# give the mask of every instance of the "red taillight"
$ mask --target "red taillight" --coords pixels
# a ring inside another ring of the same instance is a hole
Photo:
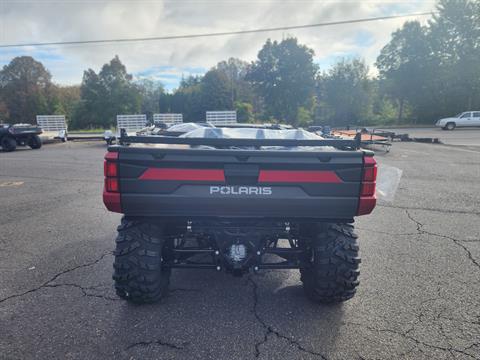
[[[118,152],[109,152],[105,155],[104,168],[104,174],[105,178],[104,183],[103,200],[106,207],[111,211],[117,212],[121,212],[121,203],[118,174],[119,176],[118,167]]]
[[[377,165],[375,159],[371,156],[366,156],[364,159],[364,166],[363,171],[359,204],[358,208],[357,215],[365,215],[371,213],[374,208],[376,204],[375,190],[376,186],[377,169]]]
[[[363,182],[362,185],[361,197],[369,196],[373,196],[375,193],[375,182]]]
[[[118,178],[106,178],[105,181],[105,190],[108,192],[119,192]]]
[[[117,177],[118,173],[117,167],[117,163],[116,162],[106,161],[105,159],[104,166],[104,175],[107,177]]]
[[[369,182],[373,182],[376,180],[377,172],[377,167],[376,165],[372,167],[365,167],[364,170],[363,181]]]
[[[376,205],[376,200],[375,196],[371,196],[373,197],[366,197],[360,198],[357,214],[358,215],[366,215],[371,213],[375,207]]]

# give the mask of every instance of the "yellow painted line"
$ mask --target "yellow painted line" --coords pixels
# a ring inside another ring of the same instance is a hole
[[[24,182],[20,181],[16,182],[0,182],[0,187],[16,187],[20,186],[24,184]]]

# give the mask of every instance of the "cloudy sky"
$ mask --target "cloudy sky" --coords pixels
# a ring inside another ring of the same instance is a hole
[[[239,0],[235,1],[219,0],[149,0],[113,0],[109,1],[79,0],[0,0],[0,44],[87,40],[162,36],[242,30],[296,25],[430,11],[435,7],[435,1],[295,1]],[[391,33],[403,23],[406,19],[394,19],[367,23],[243,35],[175,40],[128,43],[16,48],[0,48],[0,67],[16,56],[30,55],[43,63],[51,71],[54,82],[61,84],[80,84],[84,69],[91,68],[97,71],[116,54],[135,77],[150,77],[161,81],[169,90],[176,87],[182,75],[201,74],[220,61],[229,57],[236,57],[249,61],[254,60],[258,51],[268,37],[280,40],[284,37],[294,36],[315,51],[315,60],[324,71],[340,57],[362,56],[372,66],[381,48],[388,42]],[[419,17],[417,20],[426,21],[429,17]]]

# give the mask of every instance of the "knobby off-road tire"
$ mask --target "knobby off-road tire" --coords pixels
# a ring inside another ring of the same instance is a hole
[[[28,146],[33,149],[40,149],[42,145],[42,141],[40,137],[38,135],[34,135],[28,139]]]
[[[117,295],[122,298],[134,303],[152,303],[158,301],[167,294],[171,270],[162,268],[162,250],[164,243],[163,229],[159,226],[144,221],[130,220],[124,217],[118,229],[118,235],[116,239],[116,244],[113,279],[115,280],[115,287]]]
[[[348,224],[325,224],[323,230],[311,239],[311,250],[312,254],[307,267],[301,270],[301,278],[305,292],[308,298],[315,302],[322,303],[337,303],[345,301],[352,298],[355,294],[359,282],[358,280],[360,259],[358,255],[359,248],[357,242],[357,236],[353,231],[353,226]]]
[[[12,137],[8,136],[4,136],[1,140],[1,146],[3,151],[6,152],[11,152],[15,150],[17,145],[17,144],[16,140]]]

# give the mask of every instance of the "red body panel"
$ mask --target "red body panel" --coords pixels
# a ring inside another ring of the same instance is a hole
[[[261,170],[258,181],[262,183],[272,183],[276,182],[289,183],[341,183],[342,181],[335,172],[331,171],[297,171],[275,170]]]
[[[170,168],[149,168],[138,178],[141,180],[166,180],[189,181],[219,181],[224,182],[225,180],[224,171],[220,169],[192,169]]]

